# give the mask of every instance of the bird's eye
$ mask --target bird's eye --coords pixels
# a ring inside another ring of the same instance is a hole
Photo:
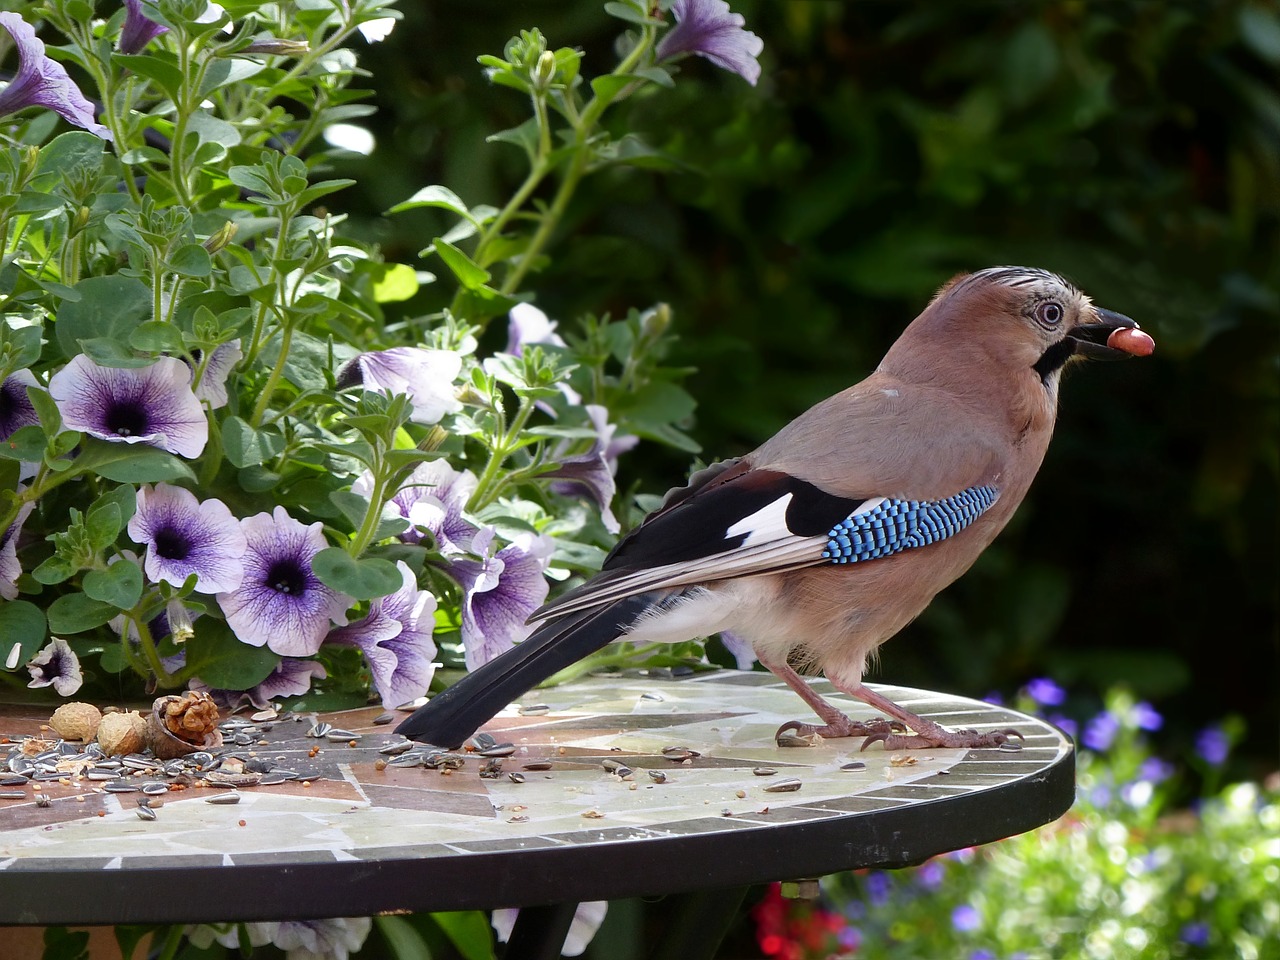
[[[1046,327],[1055,327],[1062,321],[1064,314],[1062,306],[1054,301],[1044,301],[1036,307],[1035,314],[1038,321]]]

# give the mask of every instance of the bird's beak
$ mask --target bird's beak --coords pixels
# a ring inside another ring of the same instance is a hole
[[[1089,358],[1115,360],[1131,356],[1145,356],[1154,351],[1154,340],[1139,328],[1137,323],[1127,316],[1101,308],[1093,307],[1094,321],[1080,324],[1069,330],[1066,336],[1075,343],[1075,354]]]

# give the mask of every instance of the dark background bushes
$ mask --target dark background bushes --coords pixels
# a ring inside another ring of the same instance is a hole
[[[938,285],[957,272],[1005,262],[1041,266],[1066,274],[1104,306],[1131,315],[1158,340],[1154,359],[1082,366],[1068,374],[1058,434],[1034,490],[1008,530],[977,566],[886,648],[878,678],[981,695],[1048,673],[1085,698],[1119,680],[1158,705],[1184,739],[1209,720],[1240,712],[1250,725],[1244,753],[1262,768],[1276,761],[1277,500],[1280,453],[1280,16],[1266,3],[842,3],[733,1],[766,44],[758,89],[699,60],[686,62],[674,90],[632,99],[612,119],[656,148],[652,167],[613,168],[583,183],[547,266],[525,284],[567,331],[579,315],[671,303],[698,410],[690,428],[709,460],[744,453],[815,401],[863,377]],[[415,255],[447,226],[429,210],[378,220],[377,215],[428,183],[446,183],[469,203],[501,203],[524,174],[517,150],[484,137],[525,120],[528,107],[514,91],[489,87],[474,57],[498,51],[517,29],[538,25],[554,46],[581,46],[588,78],[609,68],[616,25],[594,0],[434,0],[401,5],[406,19],[389,40],[362,53],[377,90],[374,158],[336,164],[361,185],[341,198],[361,233],[378,239],[387,257],[446,273]],[[645,444],[622,460],[620,485],[658,492],[684,478],[688,456]],[[407,315],[440,310],[453,291],[440,282],[406,305]]]

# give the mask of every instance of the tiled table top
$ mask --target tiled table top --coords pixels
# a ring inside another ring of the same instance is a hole
[[[0,800],[0,924],[183,922],[366,915],[389,910],[462,909],[655,894],[811,876],[852,868],[901,865],[1031,828],[1063,814],[1074,796],[1074,757],[1070,741],[1044,722],[987,703],[906,688],[876,687],[905,707],[951,727],[1017,728],[1027,737],[1022,750],[885,750],[878,744],[860,753],[861,739],[825,741],[810,747],[779,748],[772,739],[778,725],[803,713],[799,699],[769,674],[720,671],[680,679],[594,678],[528,695],[523,716],[513,706],[484,728],[514,752],[496,759],[467,754],[458,769],[406,766],[381,750],[399,740],[371,708],[318,718],[360,737],[340,742],[312,737],[315,715],[282,718],[241,732],[241,742],[218,751],[298,774],[298,779],[241,787],[234,806],[204,802],[230,788],[139,771],[120,778],[136,786],[167,781],[172,789],[149,800],[156,819],[139,818],[140,792],[108,792],[103,782],[75,775],[0,791],[26,796]],[[37,732],[45,715],[2,708],[0,731],[14,743]],[[869,717],[866,707],[845,700],[850,716]],[[788,780],[800,782],[792,791],[771,790]],[[824,680],[815,682],[826,697],[835,693]]]

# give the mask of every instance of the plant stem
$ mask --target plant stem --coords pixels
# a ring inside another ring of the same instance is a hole
[[[277,360],[261,393],[256,404],[250,420],[250,425],[255,428],[260,427],[273,394],[281,379],[290,348],[293,331],[293,324],[287,322],[282,326],[280,350]]]

